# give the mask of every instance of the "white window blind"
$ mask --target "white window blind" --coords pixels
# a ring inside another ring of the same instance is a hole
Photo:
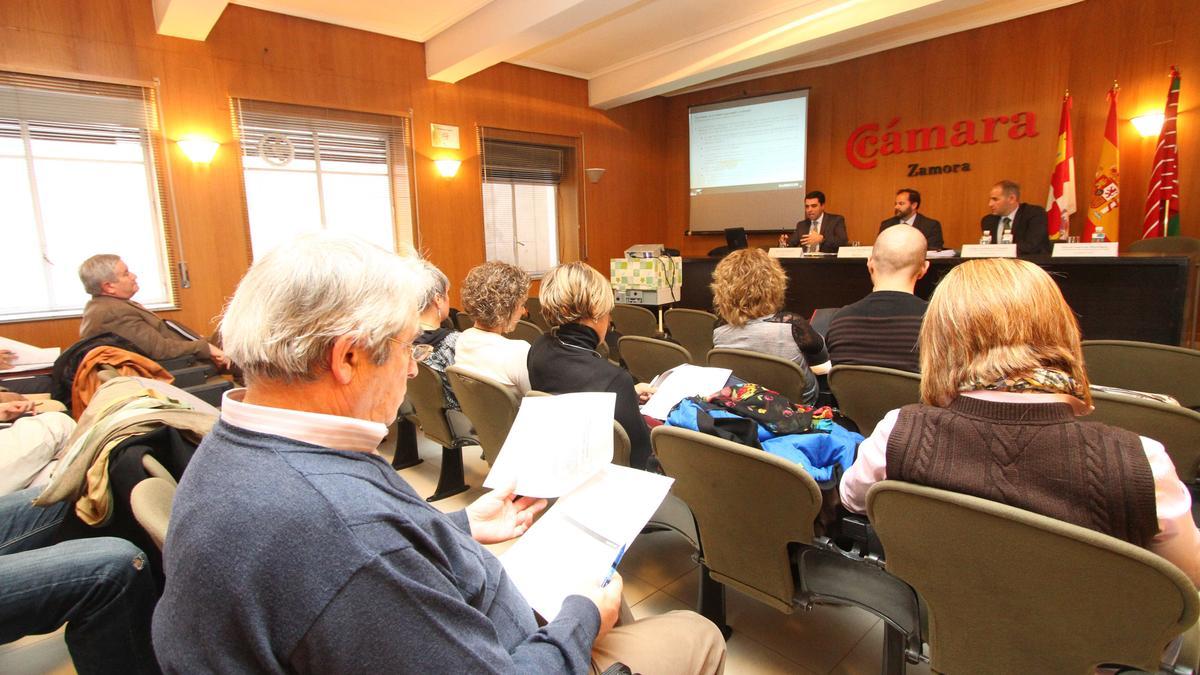
[[[0,293],[0,320],[24,320],[78,314],[88,299],[76,274],[81,261],[97,253],[117,253],[139,277],[138,301],[157,308],[172,306],[176,281],[165,174],[155,88],[0,72],[0,222],[5,223],[6,277],[20,282],[20,292]]]
[[[356,235],[389,250],[396,250],[397,241],[408,241],[412,223],[411,192],[409,171],[407,120],[401,118],[239,99],[232,99],[231,108],[240,143],[252,257],[258,257],[284,241],[302,233],[326,229]]]
[[[558,184],[562,180],[564,168],[564,152],[559,147],[484,138],[482,142],[482,164],[486,254],[488,260],[499,260],[513,264],[535,276],[540,276],[558,264]]]

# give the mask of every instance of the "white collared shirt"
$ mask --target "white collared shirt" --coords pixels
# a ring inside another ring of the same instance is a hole
[[[220,417],[222,421],[246,430],[283,437],[297,441],[331,449],[367,452],[374,452],[387,434],[388,427],[384,424],[355,418],[257,405],[244,402],[246,388],[237,388],[224,393]]]

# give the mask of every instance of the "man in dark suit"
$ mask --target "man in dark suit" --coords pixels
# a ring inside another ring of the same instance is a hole
[[[894,205],[895,215],[881,222],[880,230],[881,234],[887,228],[901,223],[911,225],[920,231],[925,237],[928,250],[941,250],[943,246],[943,236],[940,221],[925,216],[919,213],[921,202],[921,195],[916,189],[905,188],[897,191]]]
[[[823,192],[813,191],[807,194],[804,201],[805,211],[805,219],[798,222],[793,233],[780,235],[779,245],[783,247],[806,246],[810,252],[836,253],[838,249],[848,241],[844,216],[825,212],[824,206],[826,198]]]
[[[990,233],[992,243],[1002,243],[1004,230],[1011,229],[1013,236],[1012,242],[1016,244],[1019,255],[1049,254],[1051,250],[1048,236],[1047,213],[1042,207],[1020,202],[1020,185],[1010,180],[1004,180],[994,185],[990,191],[989,200],[990,214],[981,218],[981,230]]]

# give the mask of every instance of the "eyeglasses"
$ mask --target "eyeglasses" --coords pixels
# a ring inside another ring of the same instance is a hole
[[[411,342],[403,342],[395,338],[387,338],[394,342],[402,348],[408,350],[415,361],[419,362],[423,362],[434,352],[434,347],[429,344],[415,344]]]

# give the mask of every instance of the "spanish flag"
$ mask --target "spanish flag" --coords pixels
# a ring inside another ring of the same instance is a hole
[[[1071,98],[1068,92],[1064,96],[1054,169],[1052,173],[1046,209],[1048,213],[1048,232],[1050,240],[1066,240],[1069,233],[1069,217],[1076,212],[1073,140],[1070,125]]]
[[[1082,241],[1091,242],[1096,227],[1101,225],[1105,241],[1118,241],[1120,192],[1119,187],[1119,149],[1117,111],[1117,98],[1119,89],[1115,83],[1107,95],[1109,106],[1103,141],[1101,146],[1099,164],[1096,171],[1087,211],[1087,222],[1084,229]]]

